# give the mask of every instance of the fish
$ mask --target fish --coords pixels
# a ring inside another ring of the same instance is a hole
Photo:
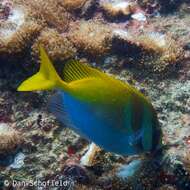
[[[146,97],[134,87],[111,76],[95,68],[76,60],[70,60],[65,63],[61,74],[58,74],[44,48],[40,44],[39,48],[40,56],[40,68],[38,72],[20,84],[17,90],[22,91],[57,90],[57,92],[51,98],[48,104],[49,109],[63,125],[70,128],[83,137],[94,143],[106,151],[122,155],[132,155],[155,151],[162,146],[162,131],[157,116],[156,112],[148,98]]]

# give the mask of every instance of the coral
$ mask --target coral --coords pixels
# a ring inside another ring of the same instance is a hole
[[[70,20],[70,16],[68,13],[58,0],[54,1],[55,0],[49,0],[45,1],[41,0],[16,0],[14,1],[18,4],[21,4],[29,9],[30,17],[37,20],[41,23],[43,22],[48,25],[47,26],[56,28],[58,30],[61,32],[67,30],[68,24]]]
[[[0,33],[1,39],[6,38],[4,39],[9,39],[19,28],[25,22],[26,12],[25,14],[25,9],[22,7],[16,6],[12,6],[8,8],[5,8],[9,10],[7,13],[2,13],[2,19],[0,21],[0,27],[1,25]]]
[[[103,9],[105,14],[109,17],[112,18],[110,17],[126,16],[131,15],[129,14],[133,13],[137,6],[137,4],[132,1],[118,0],[120,1],[116,0],[113,1],[109,0],[101,0],[100,3],[101,8]]]
[[[61,32],[66,30],[69,22],[68,14],[63,6],[60,6],[58,1],[55,2],[51,0],[47,1],[38,1],[28,0],[30,1],[22,0],[14,0],[9,9],[7,4],[3,7],[2,14],[2,19],[0,19],[0,27],[1,25],[0,32],[0,55],[14,55],[20,53],[24,53],[29,50],[32,45],[44,27],[53,27],[57,30]],[[59,36],[58,32],[53,34],[49,31],[48,33],[53,37],[49,39],[54,41],[55,51],[53,54],[62,55],[63,54],[63,50],[60,54],[59,50],[55,50],[56,48],[60,48],[65,49],[64,44],[69,49],[64,55],[68,53],[67,58],[74,52],[74,48],[72,48],[72,44],[65,40]],[[47,34],[45,37],[45,31],[39,38],[47,44],[49,44]],[[63,46],[60,47],[61,43]]]
[[[175,10],[181,5],[176,1],[152,0],[132,1],[142,5],[140,12],[130,9],[132,14],[128,16],[127,9],[122,9],[110,13],[102,6],[105,2],[111,5],[116,4],[116,0],[100,0],[100,8],[93,9],[93,5],[96,0],[49,0],[45,1],[39,0],[0,0],[0,61],[1,65],[0,74],[0,122],[9,123],[11,132],[2,133],[0,123],[0,164],[7,167],[1,168],[0,189],[3,189],[3,180],[19,179],[21,181],[34,180],[61,180],[68,183],[70,179],[75,189],[153,189],[157,190],[166,189],[189,189],[189,185],[190,163],[190,150],[189,109],[190,105],[189,92],[190,87],[189,78],[190,52],[189,48],[190,30],[189,8],[187,0],[185,6],[185,13],[179,12],[175,14],[162,16],[163,13]],[[159,120],[162,127],[164,144],[172,144],[178,142],[177,146],[170,147],[164,151],[164,158],[172,160],[169,164],[163,162],[159,167],[154,167],[154,163],[149,162],[134,174],[130,180],[122,180],[116,176],[117,169],[138,159],[143,159],[139,156],[132,156],[124,157],[110,153],[106,153],[102,150],[96,153],[92,160],[87,153],[83,158],[90,163],[88,167],[81,166],[80,159],[84,154],[87,143],[72,131],[67,128],[61,127],[54,117],[46,112],[46,106],[47,100],[51,94],[50,92],[38,92],[21,94],[15,91],[19,82],[23,80],[36,69],[30,56],[31,48],[33,59],[38,60],[38,43],[43,45],[59,70],[61,71],[62,62],[73,57],[90,59],[93,66],[97,66],[105,72],[116,74],[119,79],[131,83],[150,97],[152,103],[157,111]],[[162,75],[167,73],[174,66],[175,74],[171,72],[172,79],[167,74],[165,79],[160,79]],[[9,155],[8,149],[2,147],[9,143],[11,155]],[[15,133],[14,140],[8,141],[11,135]],[[67,161],[73,157],[77,159],[72,163]],[[147,21],[141,24],[143,14]],[[117,0],[117,2],[130,2],[127,0]],[[26,137],[23,146],[22,141],[22,136]],[[22,68],[16,63],[24,63]],[[185,59],[182,58],[184,54],[182,46],[185,50]],[[95,64],[99,59],[102,64]],[[21,146],[22,152],[16,151]],[[100,56],[95,61],[94,56]],[[22,134],[17,132],[22,128]],[[184,166],[178,168],[179,163]],[[13,162],[14,158],[19,164]],[[179,67],[175,67],[179,61]],[[10,56],[11,61],[7,60]],[[153,17],[160,14],[161,16]]]
[[[41,31],[42,27],[36,23],[32,21],[24,24],[11,36],[8,37],[10,38],[3,38],[2,41],[2,45],[0,48],[0,53],[3,54],[15,55],[16,54],[25,52],[27,47],[31,47],[30,46],[35,39],[35,38],[39,33]]]
[[[65,37],[58,33],[56,30],[47,28],[45,29],[44,29],[36,40],[33,46],[32,45],[32,49],[34,57],[38,57],[38,45],[41,44],[43,45],[51,58],[51,59],[55,60],[64,61],[66,60],[74,57],[76,53],[76,49],[74,48],[72,43]]]
[[[68,35],[69,38],[77,48],[78,49],[83,52],[87,53],[93,56],[100,56],[106,54],[110,49],[109,43],[111,38],[111,28],[107,25],[99,21],[94,20],[86,21],[82,20],[79,22],[73,22],[71,26]]]
[[[156,32],[152,32],[146,33],[144,32],[143,34],[139,35],[137,40],[141,45],[143,49],[151,51],[160,54],[158,53],[162,53],[165,52],[168,48],[169,45],[171,45],[167,43],[165,38],[167,37],[164,34]],[[170,41],[172,40],[169,40],[170,44],[171,43]]]
[[[163,34],[156,32],[151,32],[139,36],[138,40],[140,44],[142,44],[143,49],[148,52],[148,51],[152,52],[152,55],[156,54],[155,55],[155,59],[152,60],[151,63],[153,67],[154,71],[162,72],[165,71],[171,67],[171,68],[177,64],[175,63],[179,63],[179,61],[183,59],[184,55],[183,50],[169,34]]]
[[[14,153],[17,149],[21,145],[23,141],[22,137],[19,132],[18,132],[12,128],[7,124],[3,123],[1,123],[0,126],[0,152],[1,156],[3,154],[7,154]]]
[[[66,0],[62,2],[63,6],[67,9],[65,10],[73,11],[81,9],[87,1],[88,0],[78,0],[74,1],[70,0]]]
[[[1,43],[0,46],[0,54],[4,54],[13,55],[23,52],[23,50],[31,44],[34,39],[41,29],[42,27],[35,22],[31,20],[28,20],[28,12],[26,8],[22,6],[14,5],[10,8],[10,14],[6,19],[0,20],[0,27],[1,25],[0,32]]]
[[[76,1],[70,0],[63,0],[65,1],[60,1],[60,2],[67,11],[75,13],[82,15],[85,15],[95,6],[96,2],[97,1],[91,0],[74,0]]]
[[[168,34],[163,34],[158,32],[154,32],[146,31],[139,33],[135,33],[131,31],[127,31],[122,29],[117,29],[113,31],[113,39],[112,44],[113,44],[112,48],[117,50],[117,54],[119,52],[124,54],[130,57],[130,60],[135,63],[139,63],[141,65],[151,69],[155,72],[162,73],[165,71],[169,70],[174,67],[175,69],[175,65],[184,57],[183,50],[175,40]]]
[[[135,160],[135,156],[132,161],[123,165],[119,165],[121,166],[115,170],[113,170],[113,173],[106,174],[105,176],[102,175],[99,179],[98,185],[103,189],[143,189],[141,190],[150,189],[156,189],[160,184],[159,178],[160,168],[155,164],[153,160],[145,160],[139,159],[141,160]]]

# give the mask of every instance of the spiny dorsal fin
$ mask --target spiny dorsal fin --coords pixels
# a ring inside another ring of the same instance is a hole
[[[63,72],[63,78],[65,82],[71,82],[77,80],[84,79],[82,78],[94,77],[101,78],[106,76],[105,74],[98,70],[90,67],[83,63],[81,63],[78,61],[70,60],[72,61],[69,61],[65,64]]]

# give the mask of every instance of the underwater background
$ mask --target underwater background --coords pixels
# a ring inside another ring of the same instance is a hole
[[[190,0],[58,0],[0,0],[0,190],[14,189],[18,190],[25,189],[65,190],[70,189],[83,190],[113,190],[190,190],[190,26]],[[88,64],[102,71],[134,86],[141,92],[148,97],[156,110],[163,135],[162,141],[166,147],[159,155],[153,156],[143,155],[123,156],[101,150],[92,150],[89,142],[68,128],[62,126],[54,116],[47,111],[47,101],[54,93],[53,91],[33,92],[17,92],[18,85],[39,70],[39,56],[38,47],[39,43],[45,48],[60,75],[67,60],[75,59]],[[85,153],[90,151],[95,151],[93,158]],[[85,167],[81,162],[80,158],[83,157],[83,162],[89,162]]]

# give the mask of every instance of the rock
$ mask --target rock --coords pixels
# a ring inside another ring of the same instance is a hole
[[[22,167],[24,164],[25,155],[22,153],[17,153],[19,154],[15,155],[14,161],[9,167],[14,169],[18,169]]]
[[[135,160],[133,161],[127,165],[124,165],[119,168],[116,175],[120,178],[122,178],[126,180],[131,177],[133,177],[134,174],[135,176],[136,171],[137,173],[140,168],[142,164],[142,161],[140,160]]]
[[[164,185],[160,187],[155,190],[176,190],[178,189],[174,186],[170,185]]]
[[[189,42],[185,44],[184,49],[186,50],[190,50],[190,42]]]
[[[85,166],[92,166],[95,158],[96,154],[101,151],[101,149],[93,143],[92,142],[89,146],[88,151],[83,156],[80,161],[81,161],[81,164]]]
[[[64,176],[72,178],[72,179],[80,184],[88,184],[90,180],[89,176],[86,169],[73,160],[67,160],[63,168],[63,172],[62,173]]]

